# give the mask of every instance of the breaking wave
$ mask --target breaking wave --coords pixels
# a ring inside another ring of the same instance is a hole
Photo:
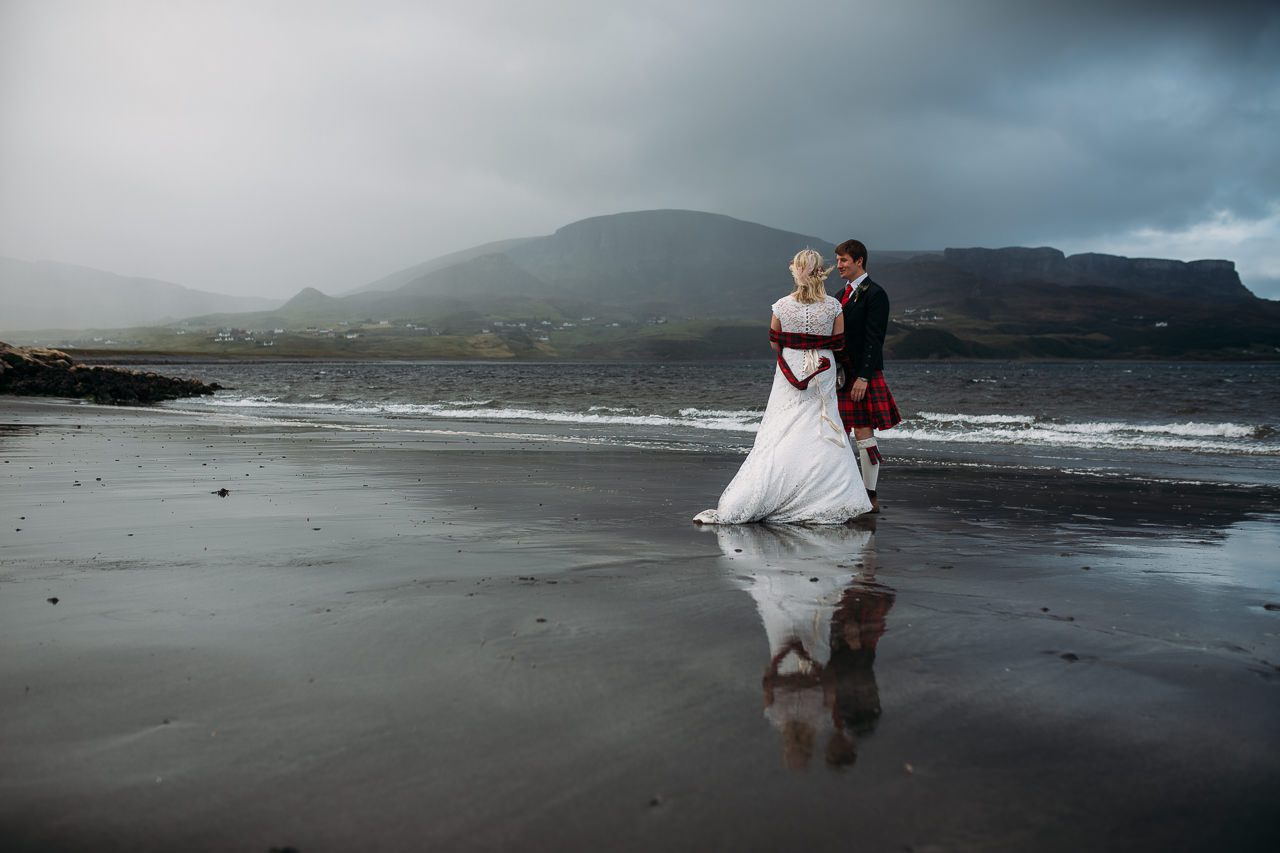
[[[1122,421],[1061,422],[1024,413],[994,413],[986,414],[919,412],[887,434],[885,438],[930,444],[958,444],[1178,451],[1255,455],[1280,455],[1280,443],[1271,427],[1227,422],[1138,423]],[[424,420],[468,420],[488,423],[531,422],[597,427],[603,437],[626,427],[750,433],[757,432],[762,414],[759,410],[685,407],[666,412],[645,412],[636,407],[593,405],[582,411],[531,408],[527,406],[498,404],[493,400],[448,400],[434,403],[382,402],[357,400],[346,402],[290,401],[275,397],[226,395],[204,401],[201,405],[244,412],[264,411],[277,416],[316,419],[330,413],[335,419]]]

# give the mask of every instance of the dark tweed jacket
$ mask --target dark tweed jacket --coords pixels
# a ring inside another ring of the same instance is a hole
[[[855,301],[851,298],[843,307],[846,345],[844,349],[836,353],[837,360],[844,366],[846,375],[850,382],[855,378],[869,379],[875,372],[883,370],[883,346],[888,324],[890,305],[888,296],[881,287],[869,277],[863,281],[867,286],[866,291]],[[843,294],[843,287],[836,296],[838,300]]]

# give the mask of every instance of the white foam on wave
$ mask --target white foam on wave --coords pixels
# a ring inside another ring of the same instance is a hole
[[[1039,446],[1060,448],[1182,451],[1255,455],[1280,455],[1280,442],[1259,438],[1257,428],[1244,424],[1191,422],[1159,424],[1139,424],[1116,421],[1061,423],[1039,420],[1033,415],[1010,413],[980,414],[921,412],[888,433],[887,437],[928,443]],[[588,411],[548,411],[519,407],[489,405],[494,401],[447,401],[439,403],[361,402],[282,402],[277,398],[261,396],[240,398],[227,396],[201,401],[200,405],[243,411],[271,410],[277,414],[372,416],[398,418],[453,419],[489,422],[537,422],[570,426],[678,428],[738,433],[756,433],[762,413],[754,410],[731,410],[684,407],[675,415],[643,414],[633,407],[592,406]]]
[[[203,401],[203,405],[235,409],[270,409],[303,413],[328,412],[353,415],[412,416],[493,421],[533,421],[585,425],[660,426],[739,432],[756,432],[761,413],[750,411],[730,411],[683,409],[678,417],[646,414],[621,414],[625,409],[607,412],[607,407],[594,407],[586,412],[550,411],[511,407],[487,407],[467,401],[461,407],[452,402],[426,404],[355,401],[350,403],[318,402],[281,402],[278,398],[262,397],[221,397]]]
[[[261,396],[240,398],[223,396],[206,399],[198,399],[194,401],[204,405],[222,407],[257,407],[277,405],[289,405],[279,403],[277,397],[265,397]],[[319,395],[309,395],[314,397]]]
[[[484,400],[454,400],[444,401],[445,405],[460,407],[477,407],[491,405],[495,402],[491,398]]]
[[[295,429],[315,429],[354,433],[427,435],[431,436],[512,440],[533,443],[545,443],[674,451],[679,452],[703,452],[710,450],[746,455],[748,448],[698,445],[680,441],[658,441],[598,435],[567,435],[403,426],[384,426],[365,424],[346,424],[231,412],[216,414],[231,423],[248,424]],[[176,407],[170,409],[179,413],[209,417],[211,413]]]
[[[260,409],[293,410],[309,412],[326,412],[360,414],[378,414],[386,411],[388,406],[408,406],[408,404],[339,403],[327,402],[284,402],[272,397],[248,397],[244,398],[217,398],[195,401],[203,405],[220,408],[241,409]]]
[[[717,418],[758,419],[762,417],[763,412],[759,410],[737,410],[703,409],[691,407],[679,409],[679,413],[682,417],[693,418],[708,417]]]
[[[1088,448],[1212,452],[1257,456],[1280,456],[1280,443],[1225,441],[1198,441],[1174,436],[1110,435],[989,427],[959,431],[914,429],[905,423],[881,436],[890,448],[895,440],[929,443],[1023,446],[1026,465],[1013,464],[1006,458],[997,464],[949,459],[945,463],[913,458],[912,464],[964,465],[981,467],[1041,469],[1034,447],[1053,448],[1052,453]],[[258,412],[198,411],[184,407],[194,404],[199,408],[202,401],[186,400],[182,409],[174,405],[175,410],[233,419],[237,422],[306,429],[313,428],[347,432],[390,433],[513,440],[525,442],[674,451],[696,453],[714,452],[741,455],[750,451],[750,445],[737,442],[727,446],[709,435],[706,442],[688,436],[663,438],[593,432],[572,434],[560,433],[528,433],[505,430],[437,427],[411,422],[385,424],[339,423],[322,419],[304,419]],[[1136,479],[1129,469],[1064,468],[1056,455],[1051,466],[1068,473],[1092,476],[1114,476]],[[1149,482],[1168,482],[1167,478],[1155,477]],[[1178,480],[1174,482],[1200,482],[1193,480]]]
[[[634,415],[547,411],[518,408],[500,408],[455,410],[441,407],[424,413],[443,418],[480,418],[493,421],[518,420],[587,425],[658,426],[673,426],[731,431],[755,432],[759,425],[734,417],[674,417],[659,415]]]
[[[1026,445],[1096,449],[1168,450],[1253,455],[1280,455],[1280,443],[1225,438],[1223,434],[1178,434],[1147,429],[1131,429],[1129,424],[1123,429],[1102,430],[1077,428],[1096,425],[1078,424],[1037,424],[1022,428],[985,426],[962,430],[923,429],[900,425],[887,434],[894,438],[933,443]]]
[[[1031,415],[1011,414],[989,414],[981,415],[953,413],[921,412],[914,416],[927,421],[945,423],[1009,424],[1030,424],[1035,421],[1035,417]]]
[[[1162,424],[1133,424],[1122,422],[1085,422],[1087,423],[1058,424],[1053,427],[1060,431],[1085,434],[1122,432],[1189,437],[1199,437],[1250,438],[1256,433],[1256,427],[1232,423],[1203,423],[1193,422]]]
[[[1140,424],[1112,421],[1073,423],[1054,423],[1053,428],[1064,432],[1095,433],[1131,432],[1185,436],[1245,438],[1255,435],[1258,429],[1253,426],[1227,422],[1223,423],[1190,422],[1157,424]],[[1034,415],[1012,414],[977,414],[921,412],[911,418],[937,423],[976,424],[1036,424],[1038,419]]]

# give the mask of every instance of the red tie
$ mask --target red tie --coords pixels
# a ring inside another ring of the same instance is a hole
[[[850,297],[853,291],[852,284],[847,284],[843,295],[841,301],[842,306],[846,304]]]

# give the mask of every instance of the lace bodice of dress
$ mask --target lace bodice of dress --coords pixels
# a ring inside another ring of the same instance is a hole
[[[840,302],[829,295],[821,302],[807,304],[798,302],[791,294],[775,302],[772,307],[773,313],[779,320],[783,331],[816,335],[830,335],[835,318],[841,311]]]

